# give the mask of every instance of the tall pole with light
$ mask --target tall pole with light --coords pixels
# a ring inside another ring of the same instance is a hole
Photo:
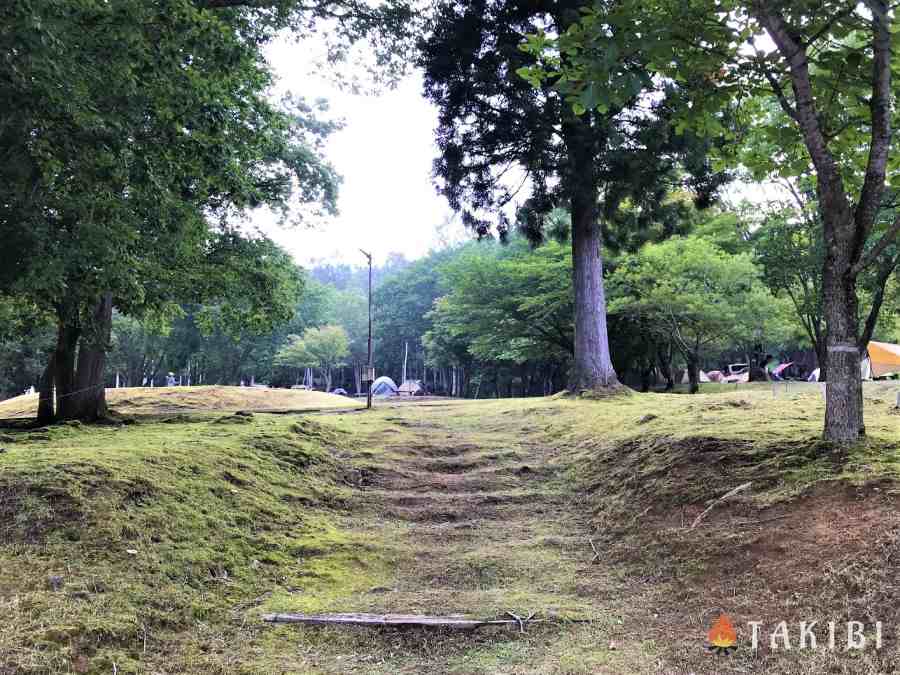
[[[368,354],[366,371],[367,391],[367,409],[372,409],[372,386],[374,378],[374,372],[372,346],[372,259],[372,254],[361,249],[360,250],[367,259],[369,268],[368,279]]]

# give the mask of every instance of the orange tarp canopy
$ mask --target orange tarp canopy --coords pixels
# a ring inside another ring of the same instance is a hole
[[[872,341],[868,345],[868,351],[871,367],[872,376],[879,377],[891,373],[900,372],[900,345]]]

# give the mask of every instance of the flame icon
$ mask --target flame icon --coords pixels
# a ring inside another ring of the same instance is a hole
[[[737,634],[729,618],[726,614],[721,614],[708,631],[709,649],[718,653],[727,653],[735,648],[737,640]]]

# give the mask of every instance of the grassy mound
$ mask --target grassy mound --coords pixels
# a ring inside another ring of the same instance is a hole
[[[368,583],[377,570],[376,555],[361,560],[368,546],[337,529],[334,510],[346,497],[332,453],[348,443],[348,435],[311,421],[282,416],[241,414],[196,422],[175,421],[101,428],[62,425],[46,431],[9,433],[0,439],[0,611],[0,673],[103,672],[151,672],[234,673],[235,650],[251,649],[252,637],[243,626],[249,615],[294,594],[327,594],[330,589]]]
[[[642,395],[585,410],[533,411],[547,417],[569,475],[589,509],[593,543],[602,554],[597,562],[614,571],[623,620],[653,644],[652,653],[679,672],[706,672],[713,667],[722,672],[847,673],[895,673],[900,622],[900,586],[891,570],[900,552],[900,419],[893,407],[897,385],[866,387],[867,439],[850,449],[835,449],[820,439],[824,404],[821,392],[811,388],[765,388],[694,397]],[[865,622],[870,639],[876,621],[883,622],[887,636],[883,650],[863,653],[838,651],[799,652],[795,649],[799,622],[814,620],[824,627],[831,620],[846,634],[846,621]],[[728,613],[738,628],[740,650],[729,659],[713,664],[704,648],[704,634],[720,612]],[[761,621],[769,633],[782,620],[793,626],[794,651],[771,650],[767,631],[760,651],[750,652],[748,621]],[[740,486],[746,486],[724,501],[718,499]]]
[[[204,386],[157,388],[143,387],[108,389],[106,393],[109,406],[113,412],[126,415],[151,415],[185,411],[235,411],[240,410],[261,411],[299,411],[354,408],[363,407],[362,403],[350,398],[322,392],[314,391],[212,385]],[[38,398],[36,394],[20,396],[0,402],[0,419],[13,419],[23,417],[35,417],[37,410]]]

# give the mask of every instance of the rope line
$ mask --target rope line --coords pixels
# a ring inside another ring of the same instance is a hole
[[[56,395],[56,399],[64,398],[82,393],[94,389],[102,388],[106,388],[106,384],[96,384],[88,387],[61,395]],[[54,395],[56,389],[54,386]],[[38,396],[40,397],[40,392],[38,392]]]

